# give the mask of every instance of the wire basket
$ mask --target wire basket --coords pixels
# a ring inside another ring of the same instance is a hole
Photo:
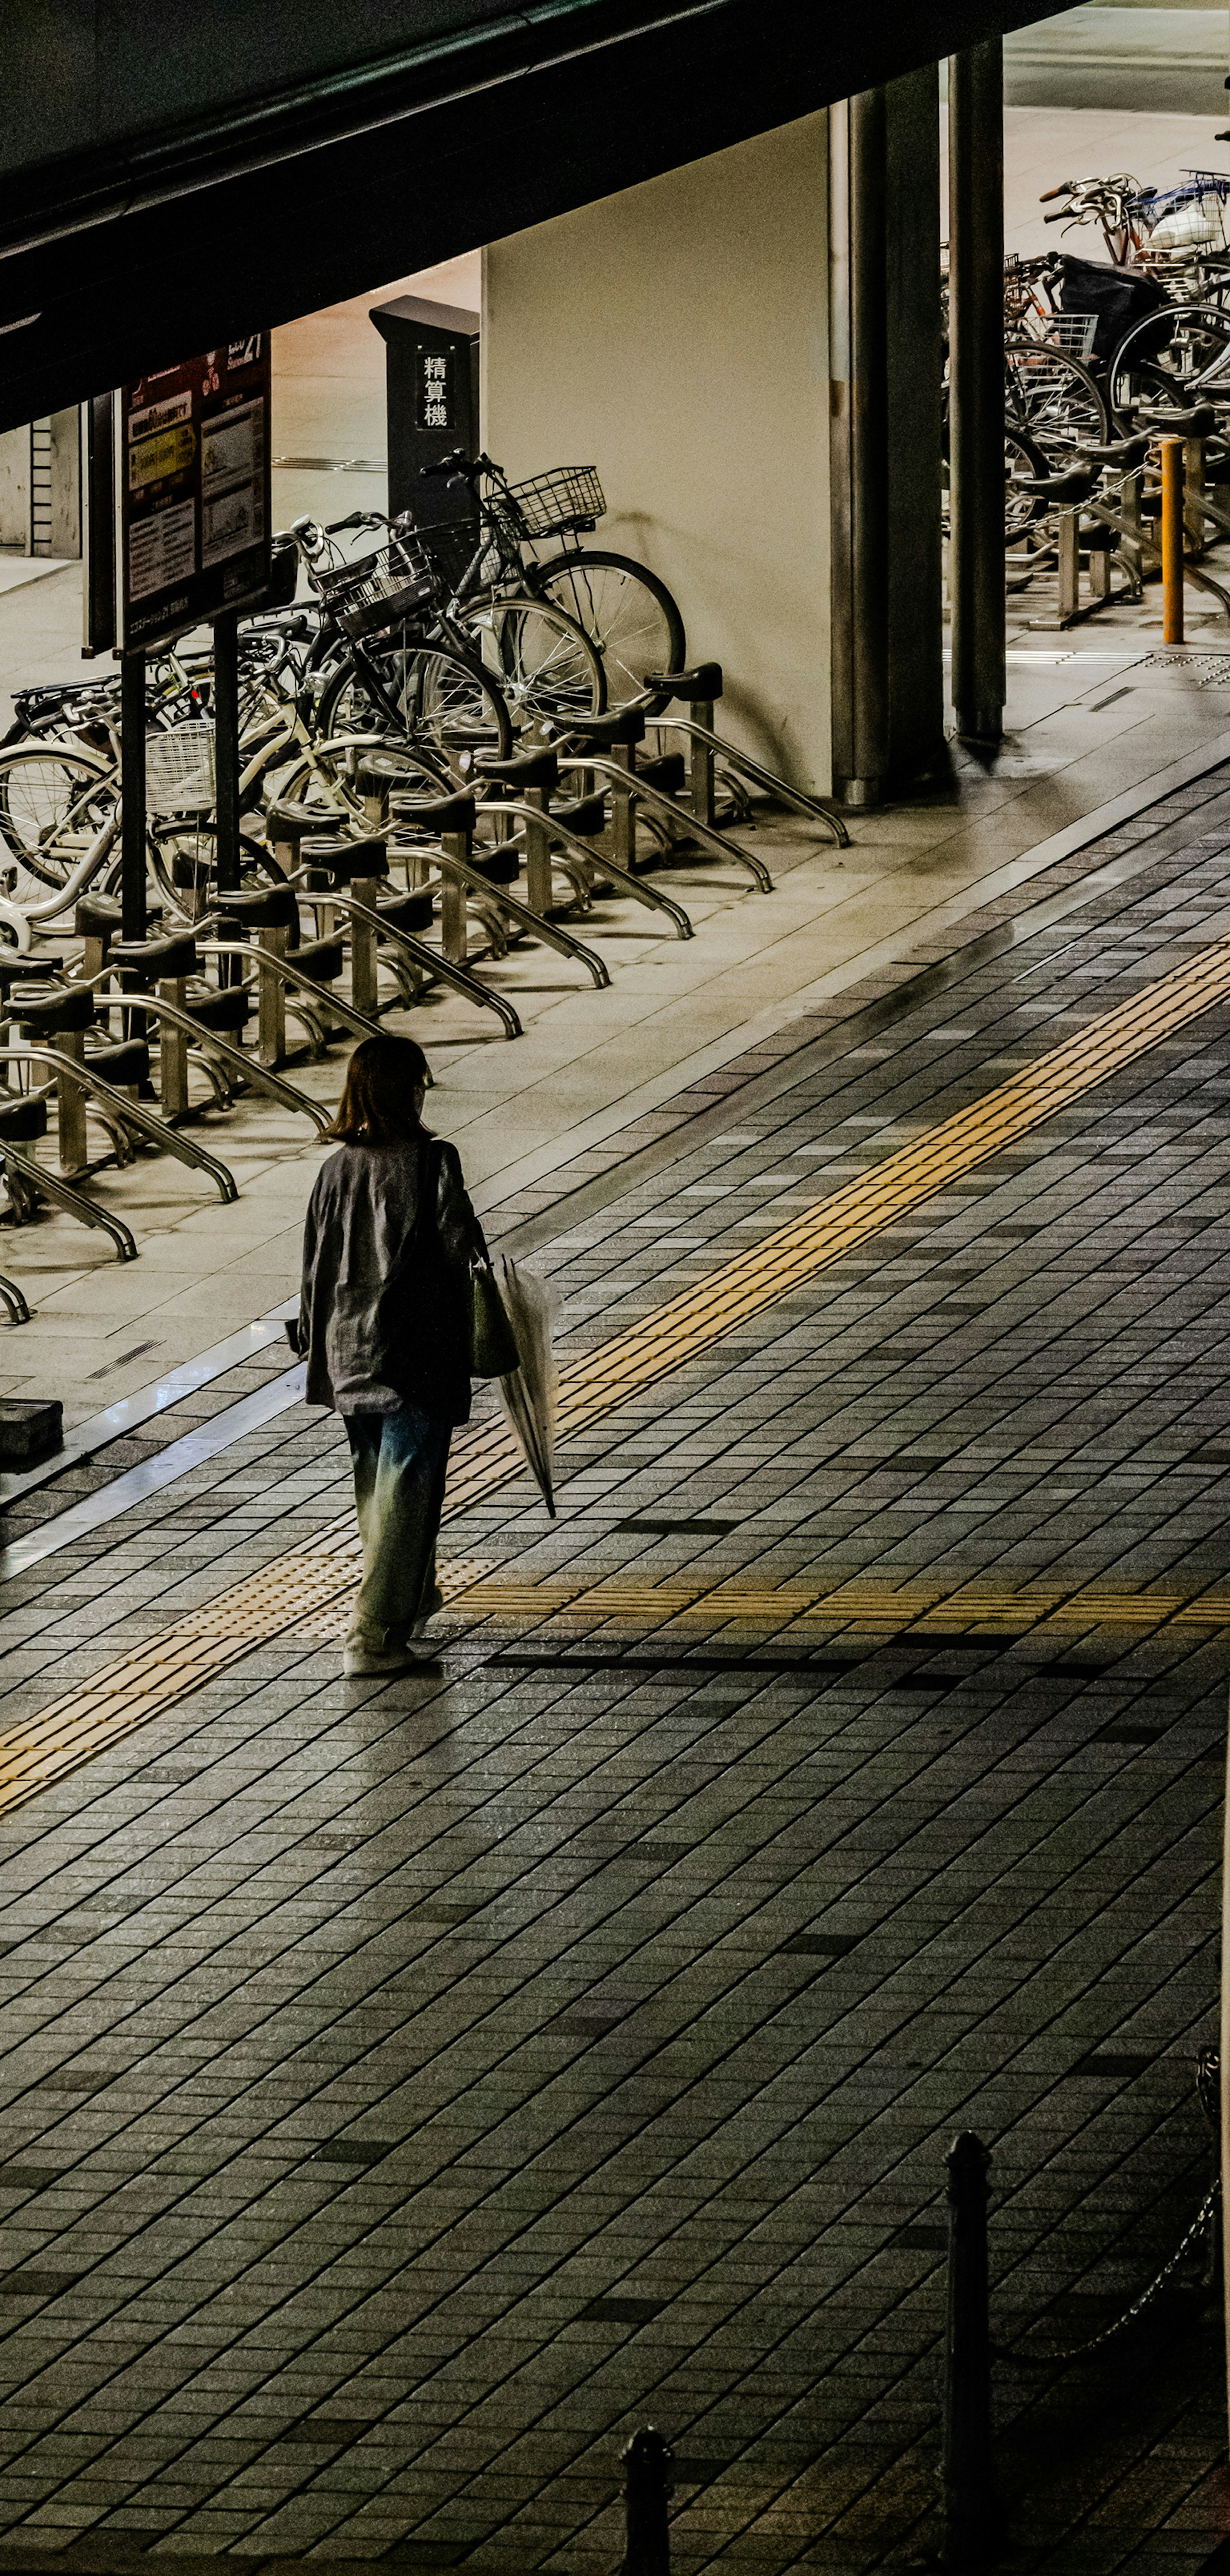
[[[1227,231],[1227,197],[1230,192],[1230,174],[1195,169],[1186,173],[1186,185],[1133,199],[1130,212],[1147,230],[1147,248],[1157,252],[1226,247],[1230,238]]]
[[[595,467],[558,467],[491,497],[492,515],[512,518],[517,536],[533,540],[573,529],[592,529],[607,507]]]
[[[204,722],[185,722],[171,728],[147,733],[145,751],[147,805],[155,812],[164,814],[208,811],[215,805],[214,729]]]
[[[450,599],[456,595],[481,546],[484,526],[476,516],[425,526],[416,525],[413,532],[415,542],[437,574],[443,596]],[[478,566],[476,587],[495,580],[503,566],[503,555],[497,538],[493,538]]]
[[[1058,347],[1082,359],[1088,359],[1093,353],[1099,318],[1096,314],[1065,314],[1055,313],[1048,317],[1046,339]]]
[[[431,562],[417,542],[417,531],[406,531],[376,553],[335,572],[314,577],[323,602],[344,632],[355,640],[412,617],[430,606],[439,593],[439,581]]]

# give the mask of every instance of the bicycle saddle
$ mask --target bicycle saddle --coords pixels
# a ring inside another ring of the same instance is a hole
[[[89,1069],[114,1086],[139,1086],[150,1082],[150,1060],[148,1043],[142,1039],[131,1038],[94,1049],[86,1053],[85,1062]]]
[[[92,1025],[95,1019],[94,997],[89,989],[60,987],[44,982],[13,983],[8,997],[10,1010],[23,1028],[33,1035],[47,1037],[78,1032]]]
[[[269,806],[266,821],[266,832],[271,843],[296,843],[306,833],[320,833],[327,820],[319,811],[304,804],[288,801],[276,801]]]
[[[344,961],[344,946],[341,940],[323,939],[304,944],[296,953],[294,961],[296,971],[312,981],[327,984],[336,980],[342,974]]]
[[[103,894],[85,893],[77,900],[74,915],[74,931],[77,936],[100,938],[107,943],[120,931],[122,923],[122,906],[117,898]]]
[[[549,794],[558,784],[558,760],[555,750],[540,748],[515,754],[506,759],[491,753],[480,753],[475,756],[473,766],[475,775],[507,786],[545,789]]]
[[[605,831],[607,818],[605,796],[601,791],[585,798],[563,803],[553,808],[549,819],[558,822],[577,838],[596,837]]]
[[[221,987],[206,994],[192,996],[185,1005],[186,1013],[207,1032],[242,1031],[253,1008],[252,997],[242,985]]]
[[[1148,433],[1139,433],[1129,438],[1101,445],[1089,444],[1082,447],[1081,457],[1089,462],[1128,470],[1142,461],[1151,442]]]
[[[560,733],[597,750],[609,747],[632,746],[644,739],[646,728],[645,717],[637,707],[624,707],[599,717],[569,717],[557,726]]]
[[[475,826],[475,799],[469,791],[434,797],[394,796],[390,801],[391,816],[401,829],[435,835],[441,832],[460,833],[472,832]]]
[[[416,768],[393,753],[373,751],[363,756],[357,764],[356,785],[361,796],[382,796],[396,788],[404,791],[413,788],[420,775]]]
[[[380,920],[390,929],[407,935],[416,934],[430,927],[434,913],[434,895],[428,890],[424,889],[380,899],[377,909]]]
[[[644,673],[644,685],[647,691],[681,700],[711,701],[723,695],[723,667],[715,662],[707,662],[683,671],[650,672]]]
[[[1147,406],[1141,404],[1137,416],[1152,423],[1154,431],[1192,439],[1209,436],[1216,428],[1217,417],[1212,404],[1198,404],[1186,410],[1177,407]]]
[[[109,952],[110,962],[130,973],[140,986],[147,987],[155,982],[181,980],[199,971],[195,939],[190,933],[130,942],[112,941]]]
[[[218,896],[218,911],[245,928],[277,928],[296,929],[298,921],[298,905],[294,889],[288,886],[223,893]]]
[[[1056,475],[1037,477],[1021,477],[1016,488],[1041,495],[1053,502],[1064,504],[1078,504],[1091,496],[1099,478],[1095,473],[1072,469]]]
[[[300,863],[310,871],[312,876],[325,875],[339,888],[356,878],[363,880],[388,876],[387,850],[383,840],[371,839],[360,842],[320,835],[302,837],[299,846]]]
[[[7,1139],[15,1143],[31,1142],[47,1132],[47,1107],[45,1101],[20,1097],[0,1104],[0,1140]]]

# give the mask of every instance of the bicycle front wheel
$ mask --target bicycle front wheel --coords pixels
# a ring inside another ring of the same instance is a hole
[[[119,792],[118,774],[110,765],[82,753],[40,742],[15,745],[0,753],[0,835],[18,865],[46,887],[57,888],[66,882],[112,815]]]
[[[1128,435],[1136,425],[1135,412],[1140,401],[1186,406],[1196,399],[1230,400],[1230,310],[1218,302],[1170,309],[1145,317],[1124,335],[1110,360],[1109,377],[1112,404],[1118,427]]]
[[[660,712],[669,702],[667,695],[646,693],[645,676],[648,672],[681,670],[686,663],[686,633],[677,602],[659,577],[635,561],[614,553],[588,549],[554,558],[540,566],[534,580],[534,590],[552,601],[580,626],[604,665],[608,706],[613,710],[633,702],[643,704],[647,713]]]
[[[459,615],[475,653],[491,673],[517,722],[566,726],[570,717],[600,715],[607,704],[605,671],[601,659],[581,626],[560,607],[528,597],[491,598],[464,608]]]
[[[463,753],[486,748],[507,759],[513,747],[513,726],[503,692],[478,661],[455,651],[382,639],[365,647],[363,662],[347,658],[332,675],[320,698],[317,721],[321,735],[362,732],[381,734],[391,742],[404,741],[438,759],[449,773],[459,777]]]
[[[1025,338],[1005,343],[1005,428],[1022,434],[1058,466],[1066,466],[1086,444],[1105,444],[1109,435],[1109,411],[1100,385],[1090,369],[1072,354],[1044,341]]]

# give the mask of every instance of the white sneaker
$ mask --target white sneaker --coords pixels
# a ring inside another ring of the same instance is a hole
[[[346,1640],[343,1651],[343,1675],[347,1678],[390,1674],[407,1668],[418,1660],[414,1646],[408,1641],[399,1645],[389,1644],[379,1647],[365,1640]]]

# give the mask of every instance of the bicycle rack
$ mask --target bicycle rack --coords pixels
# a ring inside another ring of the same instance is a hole
[[[525,935],[541,940],[564,956],[584,965],[599,990],[609,985],[609,973],[602,959],[569,933],[512,897],[505,885],[495,883],[470,863],[451,852],[440,849],[439,860],[442,874],[447,871],[461,888],[493,903],[501,913],[507,913]],[[465,911],[461,907],[459,938],[465,940]]]
[[[246,1086],[262,1092],[292,1110],[311,1118],[322,1135],[328,1132],[332,1117],[321,1106],[270,1069],[194,1019],[190,1009],[173,1004],[158,993],[125,994],[120,997],[126,1009],[148,1014],[184,1033],[188,1046],[208,1074],[210,1057],[217,1057],[224,1066],[241,1075]]]
[[[686,940],[694,936],[693,923],[681,906],[642,879],[632,876],[605,853],[597,854],[547,808],[543,811],[511,801],[478,806],[479,814],[504,814],[524,818],[528,829],[543,828],[549,843],[559,843],[580,858],[587,870],[594,869],[617,884],[623,892],[649,908],[664,912],[674,923],[679,937]],[[524,835],[514,834],[505,846],[523,846]]]
[[[11,1063],[47,1063],[53,1068],[58,1094],[63,1084],[109,1110],[120,1127],[134,1127],[186,1166],[206,1172],[214,1182],[223,1203],[234,1203],[239,1192],[231,1172],[217,1159],[145,1107],[91,1072],[88,1060],[34,1039],[18,1047],[8,1046],[0,1051],[0,1061]],[[112,1157],[92,1158],[81,1167],[92,1171],[103,1167]],[[117,1147],[114,1159],[121,1159]]]
[[[362,1037],[384,1035],[376,1023],[334,992],[331,985],[304,973],[291,963],[290,957],[280,958],[247,943],[204,940],[199,943],[206,955],[238,957],[261,972],[274,974],[285,984],[304,992],[336,1014],[342,1025]],[[338,1032],[330,1027],[323,1035],[323,1043]],[[309,1012],[309,1019],[318,1016]]]
[[[0,1275],[0,1299],[7,1311],[10,1324],[15,1327],[32,1320],[29,1306],[18,1284]]]
[[[522,1025],[516,1011],[503,997],[491,991],[463,966],[455,961],[443,958],[423,941],[391,924],[378,910],[365,907],[352,895],[348,897],[334,896],[337,907],[357,918],[384,940],[408,957],[416,968],[431,980],[445,983],[476,1004],[492,1010],[502,1019],[508,1039],[522,1035]]]
[[[34,1157],[26,1155],[0,1134],[0,1166],[17,1176],[20,1193],[15,1193],[9,1180],[9,1192],[20,1221],[29,1221],[39,1194],[89,1228],[104,1230],[114,1242],[121,1262],[138,1258],[138,1244],[125,1224],[96,1207],[68,1182],[47,1171]],[[24,1213],[21,1206],[22,1197],[28,1202]]]
[[[676,825],[686,818],[690,835],[722,858],[736,862],[748,871],[758,891],[773,892],[773,881],[763,864],[716,828],[703,823],[684,810],[667,794],[639,776],[636,771],[591,750],[582,757],[561,759],[561,769],[582,774],[591,773],[607,779],[615,796],[626,798],[629,805],[644,803]]]
[[[830,804],[793,787],[714,730],[714,705],[723,693],[723,667],[711,662],[686,672],[646,673],[646,690],[684,700],[691,710],[687,717],[663,714],[647,719],[658,729],[682,732],[688,739],[690,750],[689,786],[693,818],[704,825],[714,827],[714,776],[716,759],[794,810],[822,824],[832,833],[836,847],[850,847],[849,834],[840,816]]]

